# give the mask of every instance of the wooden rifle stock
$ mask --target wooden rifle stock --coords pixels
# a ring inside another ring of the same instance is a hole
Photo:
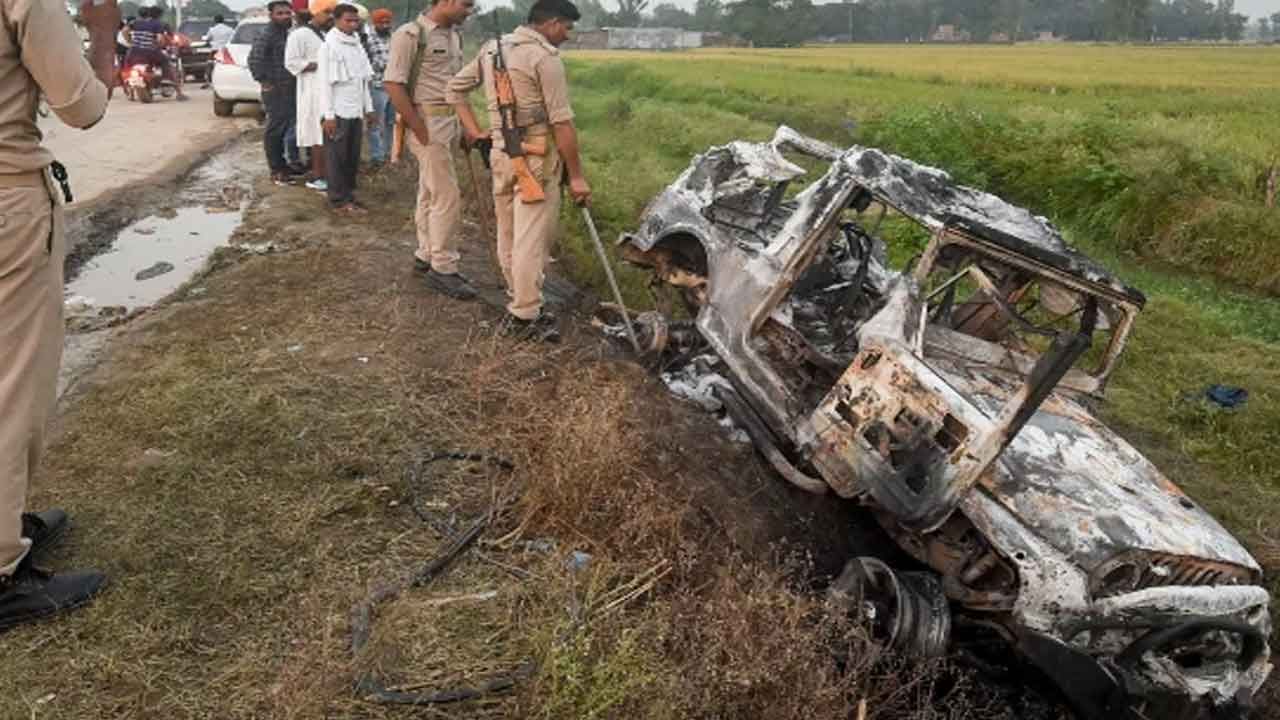
[[[545,195],[541,184],[537,181],[528,165],[526,157],[522,155],[510,158],[517,182],[517,194],[520,200],[527,204],[540,202],[545,200]]]
[[[398,163],[403,153],[405,142],[406,125],[401,115],[397,113],[395,119],[392,136],[392,141],[389,159],[390,163],[394,164]]]
[[[495,52],[493,62],[494,83],[504,145],[503,150],[510,158],[517,183],[517,195],[522,203],[530,204],[545,201],[545,192],[529,166],[527,155],[541,156],[546,154],[546,146],[524,142],[525,130],[516,123],[517,105],[508,69],[502,51],[502,42],[500,32],[495,39]]]

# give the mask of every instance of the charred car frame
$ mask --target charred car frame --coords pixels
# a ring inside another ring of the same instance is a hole
[[[991,195],[954,184],[947,174],[874,149],[839,149],[782,127],[769,143],[734,142],[705,152],[647,207],[636,231],[621,238],[623,256],[681,292],[725,375],[720,399],[786,479],[811,492],[828,492],[866,504],[897,543],[930,571],[899,572],[870,557],[852,560],[831,591],[856,611],[872,610],[888,641],[905,652],[940,654],[961,633],[1012,646],[1059,687],[1077,714],[1086,717],[1242,717],[1269,670],[1270,601],[1257,562],[1221,525],[1093,415],[1146,298],[1070,247],[1048,221]],[[879,229],[886,216],[912,226],[924,245],[903,271],[889,270]],[[828,167],[822,176],[800,188],[806,165]]]

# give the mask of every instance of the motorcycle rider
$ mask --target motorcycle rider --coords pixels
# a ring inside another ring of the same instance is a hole
[[[164,74],[175,86],[178,100],[188,100],[183,91],[181,80],[165,49],[172,41],[172,30],[161,20],[163,12],[159,6],[141,8],[139,12],[140,19],[135,21],[127,30],[129,42],[131,46],[125,60],[125,66],[130,67],[136,64],[158,65]]]

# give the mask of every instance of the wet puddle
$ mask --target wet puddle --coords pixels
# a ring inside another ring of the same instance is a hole
[[[86,259],[64,290],[67,314],[71,316],[96,316],[109,307],[111,314],[130,312],[153,305],[171,294],[202,269],[214,250],[228,244],[232,235],[241,222],[250,194],[250,174],[261,162],[256,145],[241,142],[211,156],[162,202],[165,207],[121,229],[103,252]]]
[[[176,210],[172,218],[149,217],[122,230],[110,249],[88,261],[82,268],[78,277],[67,285],[65,292],[68,313],[77,314],[93,308],[124,306],[128,311],[154,304],[174,291],[201,269],[214,249],[227,244],[243,215],[238,210],[215,212],[203,207],[187,207]]]
[[[63,293],[68,325],[58,383],[58,396],[62,398],[97,361],[107,347],[112,326],[130,313],[159,303],[198,273],[216,249],[228,245],[251,199],[252,175],[262,166],[260,145],[240,141],[211,156],[175,187],[152,187],[142,189],[151,213],[111,234],[103,249],[73,268]],[[72,243],[88,239],[68,237]]]

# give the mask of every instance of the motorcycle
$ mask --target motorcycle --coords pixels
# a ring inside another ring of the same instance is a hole
[[[159,64],[143,63],[136,63],[131,65],[126,65],[121,70],[121,84],[128,99],[132,101],[136,100],[144,103],[152,103],[157,92],[162,98],[171,98],[177,93],[177,85],[165,76],[162,68]],[[180,60],[175,60],[170,53],[171,62],[177,62],[180,71]]]

